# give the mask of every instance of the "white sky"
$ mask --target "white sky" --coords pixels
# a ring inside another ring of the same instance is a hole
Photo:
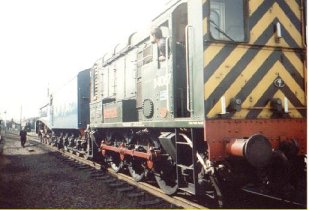
[[[0,0],[0,117],[5,118],[4,112],[6,111],[6,119],[19,120],[22,106],[22,117],[29,117],[36,116],[40,107],[46,102],[47,90],[48,86],[55,86],[71,79],[80,71],[92,67],[95,61],[101,57],[114,46],[125,39],[131,33],[149,26],[152,19],[162,11],[167,0]]]

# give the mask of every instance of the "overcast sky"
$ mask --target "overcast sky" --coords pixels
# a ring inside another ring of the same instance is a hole
[[[71,79],[80,71],[92,67],[93,63],[119,42],[123,41],[128,35],[138,30],[150,26],[151,20],[161,12],[167,0],[0,0],[0,117],[4,118],[4,112],[6,111],[6,118],[19,120],[22,106],[22,117],[31,117],[37,115],[39,108],[46,102],[47,90],[48,86],[55,86]]]

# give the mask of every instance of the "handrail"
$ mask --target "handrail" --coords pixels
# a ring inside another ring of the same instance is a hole
[[[169,82],[168,69],[169,53],[168,55],[169,51],[169,43],[170,37],[167,37],[165,41],[166,42],[165,45],[165,55],[166,69],[167,83],[166,81],[167,91],[167,95],[166,93],[167,97],[166,101],[167,111],[171,110],[170,109],[170,105],[169,92]]]
[[[194,27],[190,25],[187,25],[185,28],[185,38],[186,42],[185,46],[186,60],[186,76],[187,94],[187,112],[188,110],[191,114],[193,111],[193,109],[191,109],[191,102],[190,98],[191,94],[190,87],[191,86],[190,79],[190,67],[189,60],[190,62],[189,55],[189,29]]]

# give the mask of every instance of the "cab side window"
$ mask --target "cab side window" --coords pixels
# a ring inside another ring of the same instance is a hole
[[[247,0],[210,0],[210,15],[209,19],[210,33],[212,39],[215,40],[235,42],[246,42],[248,38],[246,15],[247,5]]]

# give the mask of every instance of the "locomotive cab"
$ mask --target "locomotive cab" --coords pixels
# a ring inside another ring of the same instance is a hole
[[[154,111],[158,115],[154,115],[157,120],[161,120],[183,118],[199,120],[203,120],[203,95],[198,89],[194,89],[194,86],[203,86],[203,64],[202,59],[203,46],[199,43],[202,43],[202,26],[198,20],[202,16],[201,1],[178,1],[170,10],[155,19],[153,25],[160,27],[163,33],[163,36],[166,41],[166,45],[167,55],[165,61],[158,61],[159,51],[156,44],[153,45],[154,58],[153,61],[157,63],[157,68],[154,78],[152,73],[153,81],[157,98],[154,104]],[[143,93],[144,97],[149,97],[149,93]],[[145,98],[143,100],[150,100]]]

